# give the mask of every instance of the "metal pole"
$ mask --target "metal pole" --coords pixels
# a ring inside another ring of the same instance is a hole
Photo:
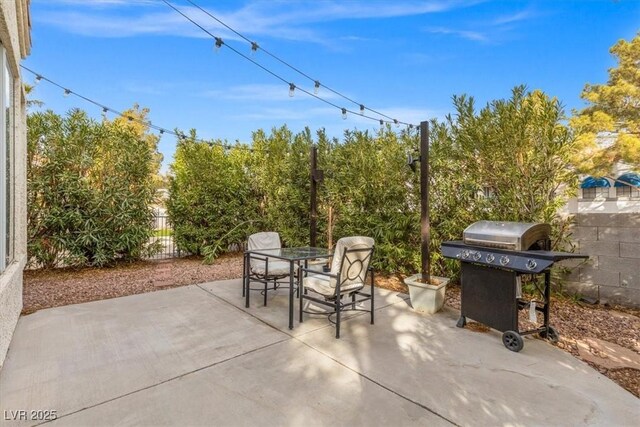
[[[316,247],[317,223],[317,147],[313,144],[310,151],[310,176],[311,180],[310,195],[310,247]]]
[[[429,249],[430,233],[429,208],[429,125],[427,121],[423,121],[420,124],[420,182],[421,208],[421,272],[422,278],[426,283],[430,283],[430,253]]]

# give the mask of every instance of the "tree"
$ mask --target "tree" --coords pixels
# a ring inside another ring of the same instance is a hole
[[[640,32],[630,42],[621,39],[609,50],[617,59],[618,65],[610,70],[608,83],[595,85],[586,84],[581,97],[591,105],[576,113],[569,123],[576,132],[576,150],[572,160],[579,172],[598,176],[608,175],[616,162],[623,162],[640,168]]]

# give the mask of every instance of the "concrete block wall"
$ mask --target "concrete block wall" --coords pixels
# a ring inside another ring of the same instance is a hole
[[[577,251],[590,256],[589,261],[578,265],[566,278],[566,287],[585,296],[599,299],[601,303],[612,303],[636,307],[640,307],[640,213],[590,213],[576,213],[572,238],[577,247]]]

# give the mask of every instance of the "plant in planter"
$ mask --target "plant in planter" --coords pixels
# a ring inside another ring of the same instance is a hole
[[[409,154],[408,165],[415,171],[415,163],[420,162],[420,184],[421,206],[421,272],[406,278],[403,282],[409,287],[410,300],[414,310],[430,314],[438,312],[443,306],[448,278],[434,276],[430,275],[430,254],[429,250],[430,232],[429,209],[429,123],[425,121],[420,123],[420,156],[416,160]]]

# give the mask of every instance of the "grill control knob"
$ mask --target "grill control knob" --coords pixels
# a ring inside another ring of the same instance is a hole
[[[482,256],[480,252],[474,252],[473,254],[473,258],[475,261],[479,261],[480,260]]]
[[[534,270],[537,266],[537,265],[536,261],[532,259],[528,259],[527,263],[526,264],[526,268],[529,270]]]
[[[487,264],[488,263],[493,263],[494,259],[495,261],[495,256],[492,254],[488,254],[486,257]]]
[[[468,258],[470,254],[468,250],[463,250],[462,253],[462,257],[463,259],[467,259]]]
[[[510,259],[508,258],[509,257],[505,255],[500,258],[500,264],[504,266],[506,266],[508,263],[509,265]]]

